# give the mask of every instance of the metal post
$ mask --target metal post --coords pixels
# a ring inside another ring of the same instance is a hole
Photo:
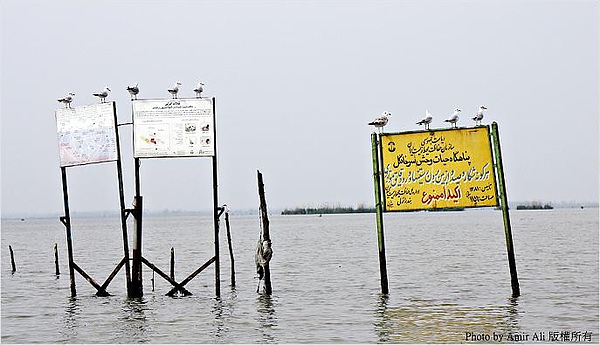
[[[125,265],[126,281],[128,296],[131,296],[131,275],[129,257],[128,235],[127,226],[127,217],[125,199],[124,195],[123,180],[120,145],[118,126],[115,126],[115,131],[117,158],[116,164],[117,168],[117,172],[119,192],[121,222],[123,242],[123,246]],[[117,122],[116,102],[113,101],[113,111],[115,124]]]
[[[507,198],[505,178],[504,175],[498,127],[497,122],[492,122],[492,132],[493,144],[496,160],[496,168],[499,187],[501,206],[503,212],[503,216],[508,259],[511,278],[512,294],[514,298],[520,295],[520,290],[517,273],[514,249],[512,236],[508,202]]]
[[[173,280],[175,280],[175,271],[174,273],[175,267],[175,258],[174,249],[172,246],[171,250],[170,263],[170,278]]]
[[[227,236],[229,253],[230,257],[231,267],[230,271],[231,279],[231,288],[235,287],[235,278],[234,257],[231,237],[230,226],[229,217],[229,213],[226,209],[225,212],[225,219]]]
[[[62,182],[63,190],[63,196],[65,216],[61,217],[61,221],[65,225],[66,231],[67,242],[68,258],[69,265],[70,283],[71,296],[74,297],[76,296],[76,291],[73,252],[72,237],[69,206],[67,180],[66,167],[61,167]]]
[[[14,253],[11,245],[9,245],[9,248],[11,260],[11,265],[12,269],[11,273],[13,273],[13,275],[16,271],[16,266],[14,257]]]
[[[382,206],[381,185],[381,176],[379,160],[379,142],[377,133],[372,133],[371,137],[372,145],[373,169],[375,196],[375,201],[377,225],[379,255],[379,259],[381,282],[381,293],[386,295],[389,293],[386,260],[384,236],[383,210]]]
[[[218,191],[218,180],[217,157],[217,140],[215,102],[215,97],[212,98],[213,114],[214,147],[214,154],[212,157],[213,183],[213,212],[214,234],[215,269],[215,293],[217,297],[220,297],[220,270],[219,247],[219,214]]]
[[[139,157],[134,159],[136,193],[134,201],[134,211],[133,211],[135,227],[133,236],[132,271],[131,292],[130,297],[143,297],[142,274],[142,217],[143,211],[142,198],[140,194],[140,180],[139,171],[140,161]]]
[[[57,242],[56,244],[55,242],[53,250],[54,248],[55,264],[55,273],[58,277],[60,275],[59,262],[59,256]]]

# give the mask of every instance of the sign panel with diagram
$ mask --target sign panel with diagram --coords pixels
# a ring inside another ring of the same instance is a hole
[[[211,157],[215,155],[214,132],[214,115],[213,100],[206,98],[196,99],[133,100],[133,112],[134,158],[171,157]]]

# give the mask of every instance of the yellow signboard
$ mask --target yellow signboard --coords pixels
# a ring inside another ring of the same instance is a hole
[[[489,134],[489,126],[472,128],[411,132],[381,135],[381,143],[383,170],[384,203],[386,211],[400,211],[455,208],[497,206],[498,201]]]

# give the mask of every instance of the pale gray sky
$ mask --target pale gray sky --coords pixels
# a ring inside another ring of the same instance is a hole
[[[108,100],[115,100],[120,123],[131,119],[131,107],[126,85],[138,81],[142,98],[169,98],[166,88],[181,80],[182,97],[193,97],[192,89],[199,80],[205,82],[205,96],[216,96],[220,190],[220,200],[235,209],[257,208],[256,169],[264,173],[268,204],[273,208],[340,203],[344,205],[373,204],[373,193],[369,121],[385,110],[392,113],[387,131],[418,129],[416,123],[428,108],[435,115],[431,128],[446,127],[442,121],[458,106],[464,109],[459,125],[472,125],[469,117],[481,103],[489,107],[484,123],[499,122],[510,201],[598,201],[599,38],[598,31],[599,2],[595,1],[151,1],[1,1],[1,17],[2,214],[62,213],[62,196],[54,111],[62,106],[55,100],[75,91],[74,107],[98,102],[92,94],[107,85],[113,90]],[[145,159],[142,166],[142,191],[147,209],[211,209],[211,159]],[[74,211],[118,209],[115,163],[69,168],[71,204]],[[120,128],[127,203],[134,197],[131,128]]]

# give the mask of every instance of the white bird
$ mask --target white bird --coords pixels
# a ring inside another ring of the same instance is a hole
[[[137,95],[139,92],[138,83],[137,81],[134,85],[130,86],[127,87],[127,90],[133,98],[133,99],[137,99]]]
[[[201,82],[200,82],[196,85],[198,86],[194,89],[193,90],[196,94],[196,98],[201,98],[201,94],[203,91],[203,85],[205,85]]]
[[[484,111],[488,109],[483,105],[481,105],[476,113],[472,118],[476,123],[477,126],[477,124],[481,125],[481,122],[484,116]]]
[[[426,114],[424,118],[415,124],[422,125],[424,125],[427,130],[429,129],[429,125],[432,121],[433,116],[432,115],[428,110],[426,110]]]
[[[392,115],[392,114],[386,111],[384,111],[380,117],[378,117],[368,124],[368,125],[372,125],[379,129],[380,134],[382,130],[382,129],[388,122],[388,117]]]
[[[178,94],[179,88],[179,86],[182,84],[179,81],[175,83],[173,87],[167,90],[173,97],[175,99],[176,99]]]
[[[459,113],[462,111],[458,108],[455,108],[454,112],[453,113],[448,119],[444,120],[444,122],[448,122],[452,124],[452,126],[456,128],[456,123],[458,122],[459,118]]]
[[[75,94],[71,92],[69,92],[68,95],[63,98],[59,99],[58,98],[58,102],[60,102],[65,104],[65,108],[71,108],[71,106],[70,105],[73,99],[73,97]]]
[[[102,103],[106,102],[105,101],[105,99],[108,95],[108,94],[111,90],[107,87],[105,87],[103,91],[99,93],[93,93],[94,96],[99,97]]]

